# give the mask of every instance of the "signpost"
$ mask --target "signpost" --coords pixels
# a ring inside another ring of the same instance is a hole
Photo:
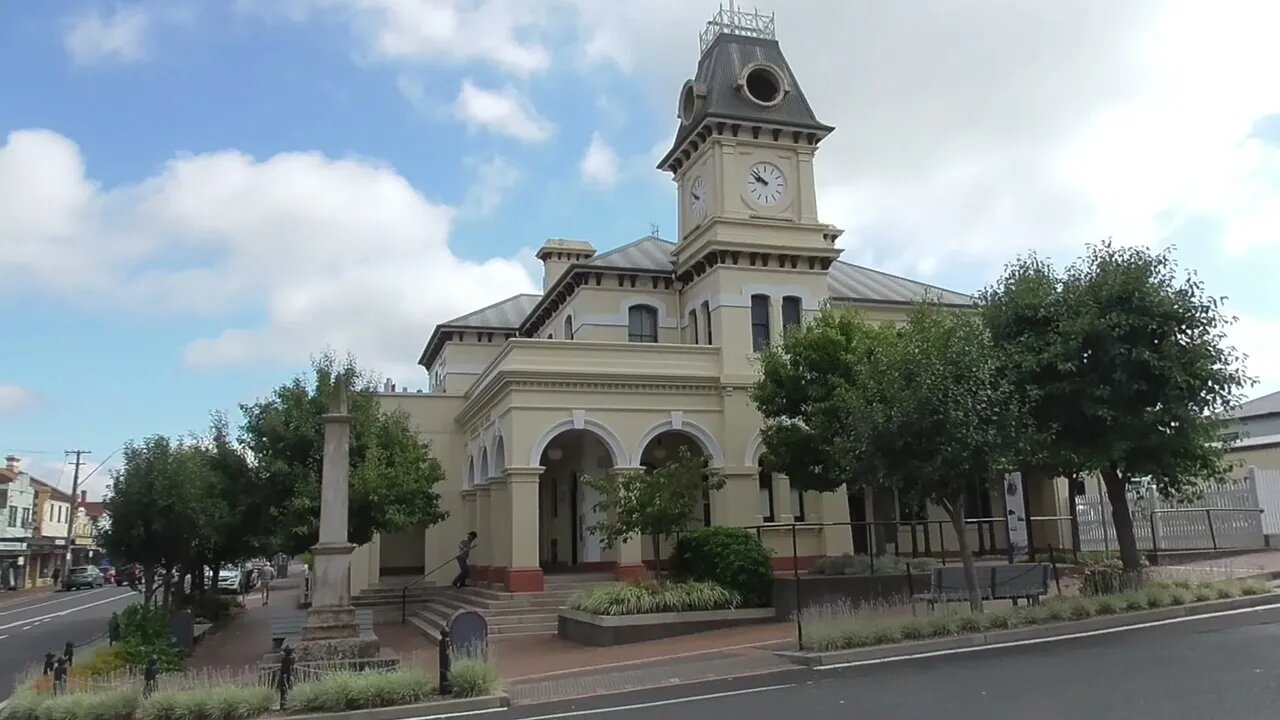
[[[1006,476],[1004,484],[1004,491],[1010,560],[1029,554],[1029,546],[1027,522],[1025,511],[1023,479],[1019,471]]]

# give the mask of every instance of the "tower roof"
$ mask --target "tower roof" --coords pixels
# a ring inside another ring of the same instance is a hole
[[[680,115],[682,123],[671,148],[658,165],[658,169],[665,169],[691,136],[709,119],[746,125],[755,124],[828,134],[834,128],[819,121],[803,92],[773,33],[773,17],[722,8],[708,25],[702,36],[703,49],[694,78],[686,82],[680,96]],[[755,81],[777,84],[777,95],[759,96],[753,92]]]

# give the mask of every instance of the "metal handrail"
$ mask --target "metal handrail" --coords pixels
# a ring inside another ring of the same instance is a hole
[[[407,621],[407,596],[408,590],[412,587],[459,558],[462,554],[459,553],[448,559],[436,567],[411,581],[402,587],[402,624]]]

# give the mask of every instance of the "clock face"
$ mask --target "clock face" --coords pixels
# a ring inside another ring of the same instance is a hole
[[[746,179],[746,192],[756,202],[765,206],[772,206],[778,204],[786,195],[786,180],[781,170],[775,165],[765,162],[755,163],[749,170]]]
[[[707,183],[702,176],[697,176],[691,183],[689,189],[689,200],[691,213],[695,222],[699,222],[705,218],[707,214],[708,202],[708,188]]]

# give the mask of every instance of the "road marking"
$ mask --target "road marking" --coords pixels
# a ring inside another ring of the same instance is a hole
[[[587,710],[572,711],[528,717],[523,720],[551,720],[557,718],[564,718],[656,707],[715,699],[733,696],[752,694],[794,687],[796,684],[783,684],[757,688],[708,694],[688,697]],[[437,720],[443,718],[459,717],[489,713],[503,712],[508,708],[472,711],[438,715],[430,715],[405,719],[408,720]]]
[[[0,635],[0,641],[9,637],[9,635]]]
[[[821,671],[888,663],[909,660],[1039,644],[1104,635],[1173,624],[1257,612],[1280,609],[1280,604],[1272,604],[1168,619],[1049,637],[920,653],[909,655],[849,662],[815,667],[814,669]]]
[[[46,606],[86,597],[94,594],[103,592],[114,588],[103,587],[98,589],[83,592],[58,599],[11,610],[0,612],[0,616],[26,611]]]
[[[28,625],[21,628],[23,631],[31,629],[32,626],[33,628],[33,625]]]
[[[126,594],[120,595],[95,602],[67,609],[37,618],[23,620],[14,622],[7,625],[0,625],[0,630],[4,630],[35,621],[45,620],[64,616],[77,611],[86,609],[123,599],[132,598],[134,594],[130,592]]]
[[[669,654],[656,657],[592,665],[587,667],[579,667],[533,674],[506,679],[508,683],[523,682],[581,672],[588,669],[594,670],[598,669],[619,667],[656,662],[677,658],[684,658],[735,650],[759,648],[792,643],[793,639],[786,639],[740,644],[686,652]]]

